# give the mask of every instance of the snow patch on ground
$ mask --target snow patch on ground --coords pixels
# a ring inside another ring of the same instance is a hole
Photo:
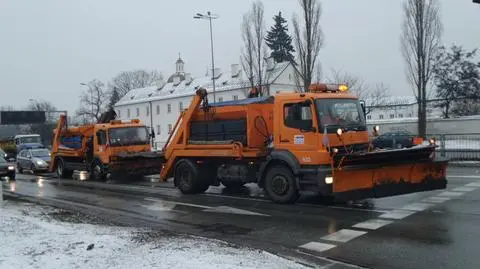
[[[177,269],[251,268],[307,268],[297,263],[262,251],[236,247],[220,241],[194,237],[180,236],[147,230],[132,228],[102,225],[93,221],[94,224],[77,223],[79,221],[67,222],[61,222],[55,216],[66,215],[57,209],[25,203],[6,201],[0,207],[0,240],[1,244],[0,259],[0,268],[123,268],[127,269],[138,268],[166,268]],[[86,250],[90,244],[94,244],[92,250]]]

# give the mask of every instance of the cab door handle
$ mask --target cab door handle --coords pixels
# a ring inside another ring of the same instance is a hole
[[[291,142],[287,139],[280,139],[280,142]]]

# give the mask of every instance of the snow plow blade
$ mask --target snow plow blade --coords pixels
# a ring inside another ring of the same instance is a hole
[[[148,175],[159,174],[161,170],[162,164],[164,161],[164,157],[163,153],[147,152],[139,152],[137,153],[122,153],[118,155],[116,160],[110,163],[109,168],[109,172],[113,178],[120,178],[128,176],[143,176]]]
[[[441,189],[445,189],[447,184],[446,175],[446,169],[448,165],[448,160],[444,159],[435,158],[435,146],[418,146],[407,149],[390,150],[340,155],[334,157],[335,166],[334,173],[334,180],[332,189],[335,197],[344,200],[356,200],[368,198],[378,198],[418,192]]]

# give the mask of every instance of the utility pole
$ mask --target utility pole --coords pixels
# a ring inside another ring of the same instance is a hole
[[[192,18],[197,19],[202,19],[209,20],[210,32],[211,50],[212,70],[213,93],[214,97],[214,104],[216,101],[216,97],[215,92],[216,94],[215,85],[215,72],[214,53],[213,33],[212,20],[212,19],[216,19],[220,17],[219,16],[214,14],[209,11],[205,14],[198,13]]]

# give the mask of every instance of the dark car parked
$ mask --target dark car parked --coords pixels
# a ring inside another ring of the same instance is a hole
[[[396,132],[387,132],[382,134],[373,140],[372,143],[375,148],[393,148],[397,149],[402,148],[407,148],[411,147],[415,145],[414,140],[415,136],[408,132],[404,131],[400,131]]]
[[[21,151],[17,156],[17,168],[20,174],[25,170],[29,170],[34,173],[41,172],[47,172],[49,167],[50,161],[50,151],[47,149],[41,148],[43,149],[26,149]]]
[[[11,180],[15,180],[16,173],[15,168],[15,166],[9,163],[2,157],[0,157],[0,179],[6,177],[7,177]]]
[[[1,148],[0,149],[0,157],[4,158],[6,161],[10,162],[15,161],[16,156],[14,155],[17,155],[13,152],[7,152]]]

